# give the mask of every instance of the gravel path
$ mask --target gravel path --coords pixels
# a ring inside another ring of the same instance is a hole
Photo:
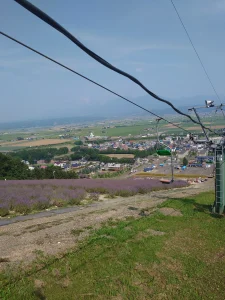
[[[0,226],[0,268],[8,264],[15,264],[21,262],[29,262],[35,258],[38,250],[46,254],[57,254],[62,253],[75,246],[77,242],[89,234],[90,230],[98,228],[110,218],[115,219],[122,219],[130,216],[139,217],[140,210],[143,208],[154,209],[156,206],[169,198],[176,198],[189,197],[197,194],[203,191],[212,190],[214,186],[214,182],[212,179],[207,182],[190,186],[184,188],[153,192],[148,194],[124,198],[118,197],[114,199],[105,199],[103,196],[100,201],[87,206],[70,209],[61,209],[57,212],[46,212],[34,215],[30,215],[21,220],[16,219],[16,223]]]

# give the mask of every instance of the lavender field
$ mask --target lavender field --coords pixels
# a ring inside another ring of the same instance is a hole
[[[96,179],[70,179],[60,180],[54,179],[56,180],[26,180],[4,181],[0,181],[0,216],[4,217],[10,213],[10,212],[22,214],[27,214],[35,210],[43,210],[53,206],[59,207],[69,205],[78,205],[86,197],[92,195],[92,199],[97,199],[96,195],[102,194],[106,194],[110,197],[120,196],[123,197],[131,196],[137,194],[143,194],[154,190],[167,189],[177,187],[182,187],[188,185],[183,181],[176,181],[173,183],[168,185],[162,184],[158,179],[143,179],[139,180],[129,179],[118,180]]]

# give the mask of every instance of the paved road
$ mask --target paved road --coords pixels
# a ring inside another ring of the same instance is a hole
[[[63,214],[80,210],[84,209],[84,207],[82,206],[74,206],[72,207],[60,208],[48,210],[48,209],[44,211],[33,214],[26,215],[22,215],[10,218],[4,218],[0,219],[0,226],[3,226],[11,224],[22,221],[30,220],[35,219],[46,217],[50,217],[56,215]],[[90,207],[98,205],[95,203],[87,206],[85,207]]]

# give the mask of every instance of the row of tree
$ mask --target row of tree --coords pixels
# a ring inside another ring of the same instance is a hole
[[[75,147],[70,150],[75,152],[71,155],[71,159],[74,160],[82,159],[83,158],[87,160],[88,161],[98,161],[106,163],[126,163],[131,164],[135,161],[134,160],[133,158],[120,158],[122,159],[116,158],[112,158],[102,154],[98,149],[89,148],[79,147]]]
[[[53,178],[62,179],[70,179],[74,178],[74,179],[78,178],[78,176],[76,172],[71,172],[73,171],[66,172],[61,169],[62,168],[52,166],[44,169],[38,168],[38,167],[33,170],[29,170],[28,166],[26,164],[22,163],[20,159],[15,157],[15,158],[9,155],[7,155],[0,153],[0,180],[9,179],[21,180],[28,179],[55,179]]]
[[[30,149],[26,149],[10,153],[11,156],[14,157],[20,158],[22,160],[28,161],[29,163],[34,164],[39,160],[44,160],[48,163],[49,162],[56,156],[67,154],[69,151],[67,147],[64,147],[60,148],[42,148]]]
[[[140,158],[144,158],[155,153],[156,153],[156,149],[153,147],[152,147],[145,150],[139,151],[141,150],[135,149],[127,149],[127,150],[116,148],[118,149],[109,148],[106,150],[101,150],[100,153],[103,154],[133,154],[135,158],[140,157]]]

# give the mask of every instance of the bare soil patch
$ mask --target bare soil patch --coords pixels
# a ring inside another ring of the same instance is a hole
[[[42,146],[49,145],[60,144],[72,141],[69,139],[40,139],[42,140],[26,141],[20,141],[16,142],[8,143],[7,142],[7,146],[22,146],[27,147]],[[6,144],[4,145],[5,147],[6,145]]]
[[[160,236],[165,234],[165,232],[157,231],[159,230],[148,229],[147,231],[150,235],[155,236]]]
[[[189,130],[202,130],[200,126],[193,126],[191,127],[186,128]],[[225,127],[222,125],[216,125],[211,127],[213,129],[220,129]]]
[[[112,158],[120,158],[118,159],[123,158],[134,158],[134,154],[108,154],[104,155]]]
[[[168,215],[173,216],[182,216],[182,213],[178,210],[176,210],[172,208],[164,207],[165,208],[160,208],[159,210],[163,215],[168,216]]]
[[[168,124],[163,127],[172,128],[178,128],[172,124]],[[173,123],[176,125],[180,125],[180,123]]]

